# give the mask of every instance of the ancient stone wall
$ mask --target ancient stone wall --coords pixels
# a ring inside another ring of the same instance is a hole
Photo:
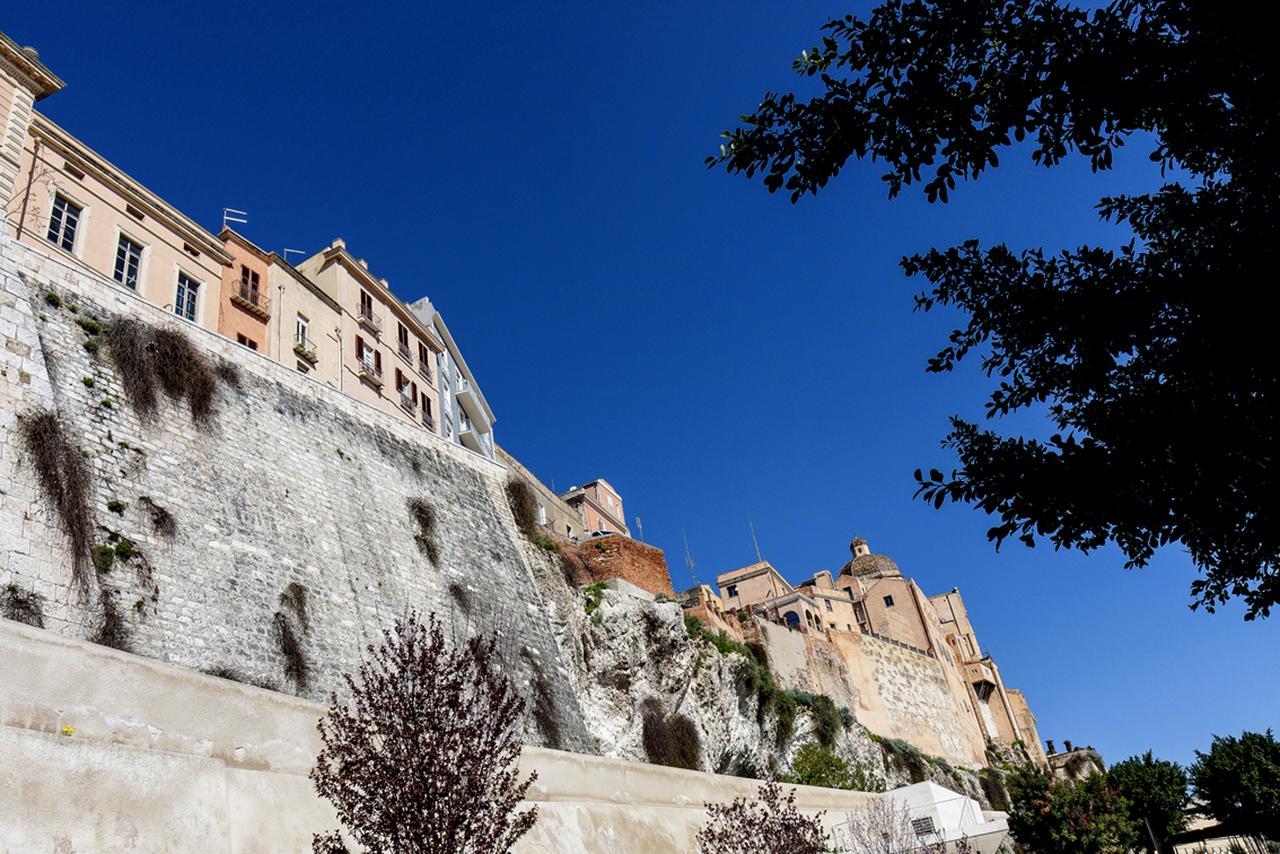
[[[270,684],[316,700],[339,686],[339,673],[352,669],[365,646],[407,608],[437,612],[462,635],[478,628],[500,630],[512,673],[555,713],[554,740],[531,720],[527,741],[590,751],[577,702],[503,493],[506,469],[149,305],[123,288],[0,237],[0,535],[0,583],[40,595],[45,628],[80,639],[103,635],[139,654],[196,669],[226,668],[245,680]],[[143,419],[130,403],[103,330],[120,317],[137,317],[148,328],[176,329],[194,345],[197,359],[220,371],[208,424],[197,423],[185,401],[170,401],[161,390],[156,418]],[[85,453],[93,477],[90,507],[95,568],[83,595],[73,588],[69,544],[19,435],[18,418],[43,410],[54,412],[66,436]]]

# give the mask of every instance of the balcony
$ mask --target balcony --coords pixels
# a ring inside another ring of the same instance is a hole
[[[432,382],[432,375],[430,361],[428,360],[419,359],[417,363],[417,369],[419,374],[430,383]]]
[[[409,394],[402,390],[399,395],[401,408],[411,415],[416,411],[417,405],[416,401]]]
[[[456,384],[456,398],[471,425],[469,428],[480,434],[490,433],[491,425],[478,391],[470,381],[464,377],[459,377]]]
[[[372,308],[368,309],[361,307],[357,314],[357,320],[360,325],[377,336],[381,335],[382,328],[380,319],[374,314]]]
[[[398,343],[398,352],[409,364],[413,364],[414,361],[410,345],[402,341]]]
[[[432,432],[436,432],[436,421],[431,415],[424,411],[422,415],[422,422],[425,427]]]
[[[308,338],[303,337],[296,339],[293,345],[293,350],[295,354],[313,365],[317,363],[318,359],[314,343]]]
[[[379,388],[383,385],[382,371],[378,366],[371,361],[361,360],[357,363],[357,373],[359,378]]]
[[[250,282],[243,280],[237,282],[231,296],[231,302],[235,305],[255,316],[264,323],[270,318],[269,299],[259,288],[252,286]]]

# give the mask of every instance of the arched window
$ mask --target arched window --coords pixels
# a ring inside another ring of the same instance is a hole
[[[798,615],[795,611],[789,611],[784,614],[784,618],[789,628],[794,629],[798,628],[800,623],[800,619]]]

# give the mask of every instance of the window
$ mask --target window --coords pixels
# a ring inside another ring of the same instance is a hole
[[[418,348],[419,370],[430,381],[430,356],[428,348],[420,342]]]
[[[892,595],[886,595],[883,600],[886,607],[894,607],[894,601]]]
[[[309,338],[308,334],[309,328],[309,321],[307,317],[299,313],[296,318],[295,325],[295,342],[309,348]]]
[[[255,351],[259,348],[256,342],[242,334],[237,334],[237,343],[250,349]]]
[[[254,305],[259,305],[260,278],[259,273],[252,271],[246,266],[242,264],[241,268],[240,285],[240,295]]]
[[[924,818],[915,819],[911,821],[913,831],[917,837],[921,837],[931,835],[936,832],[934,822],[932,817],[922,817]]]
[[[51,214],[47,239],[64,250],[71,251],[75,250],[77,232],[83,208],[62,195],[58,193],[54,199]]]
[[[729,585],[726,590],[726,594],[728,598],[733,598],[738,596],[738,590],[736,585]]]
[[[373,314],[373,301],[371,296],[366,292],[362,290],[360,294],[360,316],[372,318]]]
[[[132,289],[137,290],[138,278],[143,246],[122,234],[119,236],[114,271],[114,279]]]
[[[402,323],[398,325],[398,342],[407,355],[410,351],[409,342],[409,331]]]
[[[824,598],[824,602],[826,607],[826,610],[831,611],[832,607],[830,600]]]
[[[179,316],[194,322],[196,318],[197,302],[199,287],[199,283],[183,272],[178,272],[176,294],[174,304],[174,312]]]
[[[539,524],[545,526],[547,522],[547,515],[545,506],[539,503],[538,508],[538,520]]]
[[[424,414],[429,417],[433,415],[432,408],[432,399],[425,395],[422,398],[424,410]]]

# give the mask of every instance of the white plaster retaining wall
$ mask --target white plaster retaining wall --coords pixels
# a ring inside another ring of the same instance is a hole
[[[311,701],[251,687],[0,619],[0,851],[10,854],[33,852],[309,852],[311,834],[337,826],[330,806],[315,797],[307,774],[319,745],[314,723],[324,707]],[[680,852],[696,850],[695,834],[706,819],[704,804],[757,793],[755,781],[537,748],[526,748],[520,766],[539,773],[528,799],[540,808],[539,822],[517,849],[522,852]],[[825,810],[828,827],[878,796],[797,786],[798,805],[807,812]]]

